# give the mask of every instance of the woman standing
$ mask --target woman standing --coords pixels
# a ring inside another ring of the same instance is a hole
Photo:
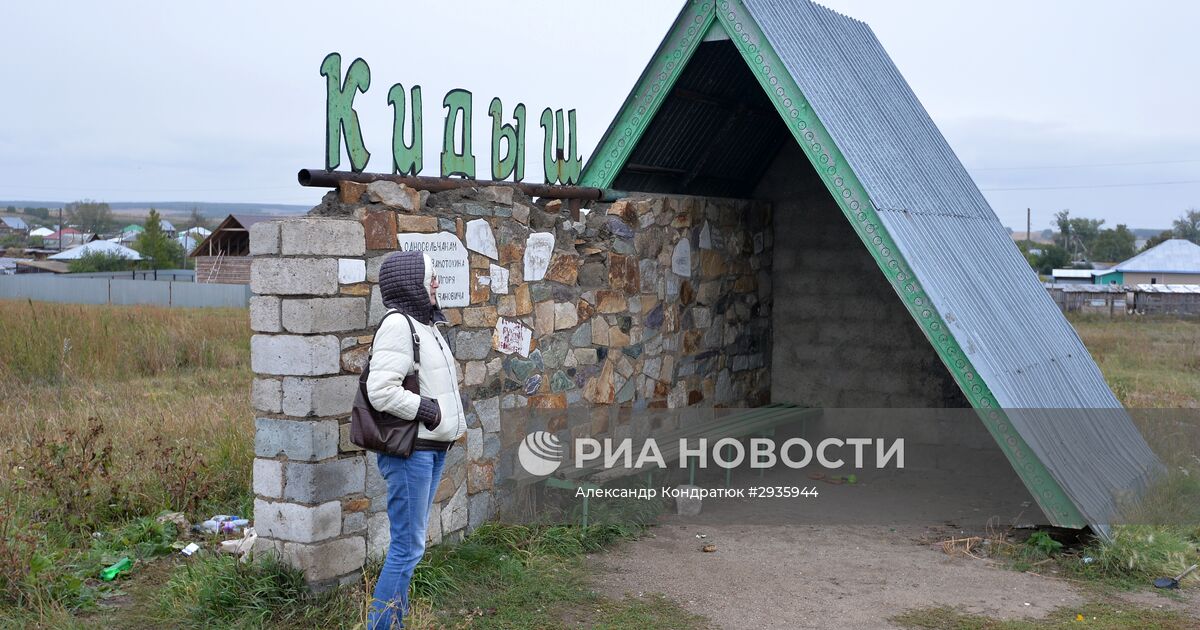
[[[424,554],[428,516],[449,448],[465,431],[465,415],[458,387],[456,363],[437,326],[446,322],[435,301],[438,284],[430,257],[420,252],[412,251],[392,253],[381,266],[379,282],[383,304],[388,310],[375,335],[367,383],[367,395],[374,409],[421,423],[412,454],[408,457],[376,453],[378,467],[388,486],[387,508],[391,539],[371,603],[368,630],[400,629],[409,604],[407,594],[414,568]],[[414,370],[414,334],[419,338],[419,395],[406,390],[402,381]]]

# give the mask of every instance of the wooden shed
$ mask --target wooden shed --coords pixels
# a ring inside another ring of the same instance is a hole
[[[200,283],[233,284],[250,284],[250,268],[249,227],[255,223],[274,218],[269,216],[243,215],[231,215],[225,218],[215,230],[196,246],[189,254],[195,264],[195,282]]]

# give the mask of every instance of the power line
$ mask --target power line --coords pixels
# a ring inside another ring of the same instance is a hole
[[[1183,160],[1157,161],[1125,162],[1099,163],[1056,165],[1028,166],[1008,166],[986,167],[973,167],[967,169],[973,171],[1014,170],[1043,170],[1123,166],[1158,165],[1177,164],[1196,163],[1200,163],[1200,159],[1185,159]]]
[[[1194,184],[1200,183],[1200,180],[1182,180],[1178,181],[1147,182],[1133,183],[1104,184],[1086,185],[1050,186],[1018,187],[986,188],[980,188],[981,191],[1022,191],[1055,190],[1089,189],[1108,188],[1119,188]]]

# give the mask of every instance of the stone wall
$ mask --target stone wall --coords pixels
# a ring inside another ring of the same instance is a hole
[[[466,189],[431,195],[380,181],[370,186],[346,183],[306,217],[258,223],[251,227],[251,299],[253,403],[257,413],[254,474],[255,519],[263,550],[278,552],[306,571],[311,583],[330,584],[352,579],[366,557],[387,548],[384,485],[373,459],[348,442],[348,412],[376,325],[385,313],[376,283],[381,261],[397,247],[397,233],[450,233],[469,246],[468,307],[443,309],[454,325],[446,335],[457,359],[469,428],[461,446],[451,449],[428,525],[431,543],[457,538],[496,513],[505,496],[504,481],[524,428],[513,426],[527,409],[629,409],[759,405],[770,400],[772,243],[770,206],[764,203],[679,197],[638,198],[594,205],[576,222],[558,201],[537,204],[506,186]],[[554,243],[541,278],[525,277],[528,241],[533,233],[551,234]],[[498,324],[528,328],[529,346],[502,353]]]
[[[969,407],[958,387],[802,153],[793,145],[788,145],[773,164],[755,194],[774,203],[774,231],[778,238],[774,253],[775,289],[773,332],[776,344],[772,374],[773,401],[820,407],[892,408],[903,407]]]

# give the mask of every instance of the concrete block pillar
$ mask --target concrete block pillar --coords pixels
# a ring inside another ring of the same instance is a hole
[[[251,362],[255,376],[250,393],[255,412],[254,523],[260,538],[259,553],[275,553],[304,571],[310,584],[318,588],[355,581],[366,559],[368,531],[378,528],[371,507],[382,508],[367,492],[378,493],[379,480],[372,477],[367,456],[347,440],[347,425],[362,362],[345,359],[369,342],[367,323],[371,290],[365,282],[366,252],[363,225],[355,219],[304,217],[256,223],[251,228],[251,327],[255,332],[251,341]]]

